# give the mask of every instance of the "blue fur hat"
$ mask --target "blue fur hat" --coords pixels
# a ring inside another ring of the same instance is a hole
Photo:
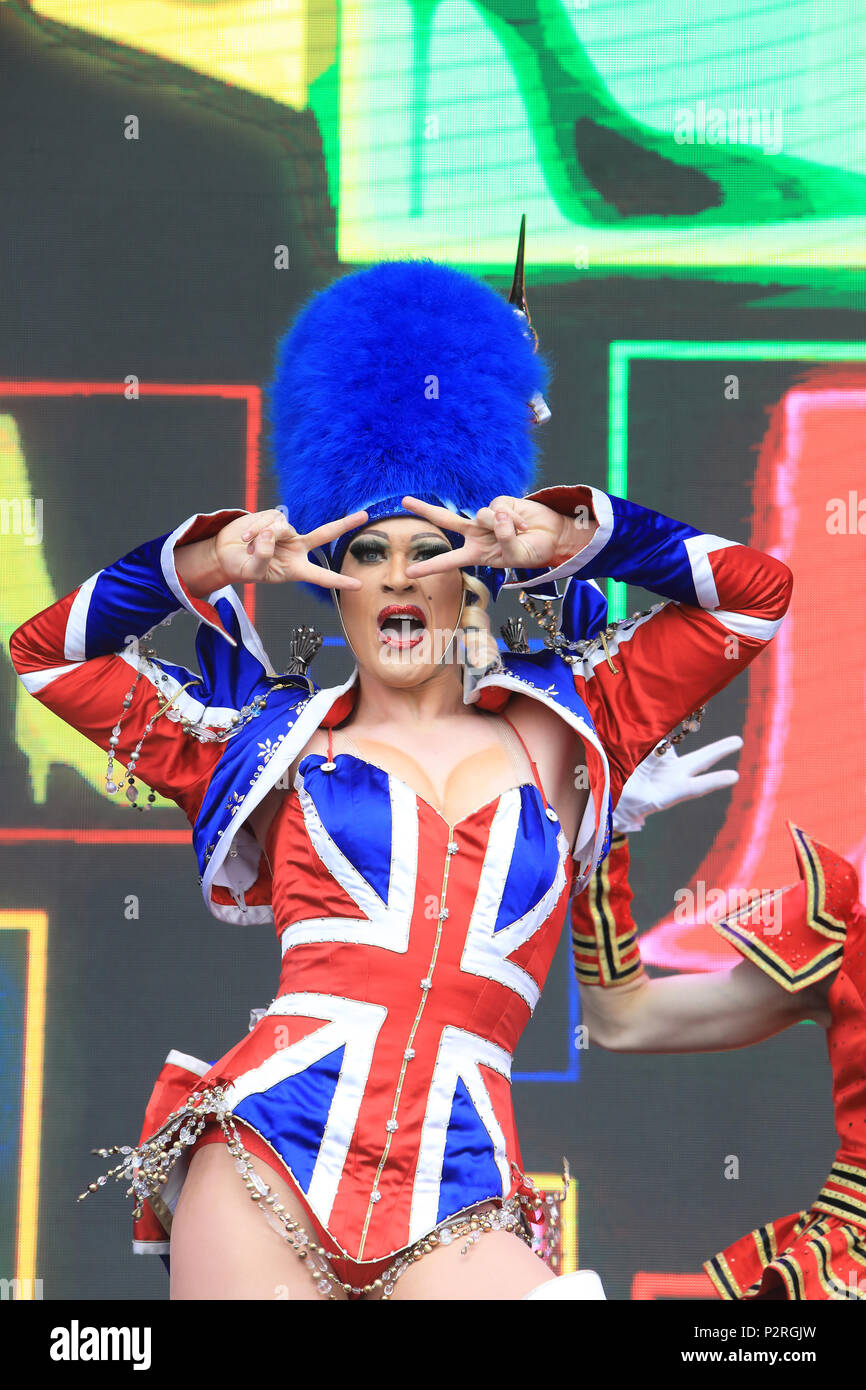
[[[274,375],[265,392],[265,409],[280,500],[287,508],[289,521],[302,534],[363,507],[373,520],[408,514],[400,501],[408,493],[470,516],[501,494],[523,496],[532,486],[535,468],[534,422],[548,415],[542,396],[550,373],[537,349],[522,294],[522,240],[519,293],[509,302],[475,277],[429,260],[387,261],[346,275],[312,297],[277,344]],[[324,563],[337,570],[354,532],[323,548]],[[504,572],[477,573],[497,593]],[[462,545],[462,535],[450,533],[453,546]]]

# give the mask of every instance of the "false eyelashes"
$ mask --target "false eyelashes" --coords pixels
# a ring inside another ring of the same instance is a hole
[[[371,539],[360,539],[351,543],[349,547],[349,554],[361,563],[384,558],[387,548],[384,543]],[[433,545],[420,546],[411,554],[410,563],[425,561],[445,553],[451,548],[447,545]]]

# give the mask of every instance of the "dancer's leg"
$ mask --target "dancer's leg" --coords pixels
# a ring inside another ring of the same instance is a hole
[[[265,1220],[250,1197],[225,1145],[211,1142],[195,1152],[175,1210],[171,1233],[171,1299],[323,1300],[304,1262]],[[293,1220],[297,1220],[314,1240],[314,1232],[301,1202],[279,1175],[256,1159],[252,1163]],[[345,1301],[346,1296],[341,1290],[337,1296]]]

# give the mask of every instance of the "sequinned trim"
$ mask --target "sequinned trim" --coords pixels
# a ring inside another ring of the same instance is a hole
[[[463,1255],[489,1230],[509,1230],[531,1247],[534,1239],[528,1213],[539,1217],[544,1211],[545,1198],[520,1173],[521,1189],[492,1211],[476,1211],[493,1197],[466,1210],[459,1218],[449,1218],[399,1254],[381,1276],[363,1287],[341,1282],[330,1260],[346,1258],[337,1252],[327,1252],[288,1212],[253,1166],[253,1158],[243,1144],[222,1086],[217,1085],[192,1094],[185,1104],[169,1115],[161,1127],[137,1148],[127,1145],[92,1150],[101,1157],[119,1153],[123,1161],[90,1184],[78,1201],[105,1185],[109,1179],[132,1181],[126,1195],[137,1197],[133,1218],[141,1218],[145,1199],[165,1225],[171,1216],[160,1192],[183,1148],[193,1145],[205,1128],[207,1116],[217,1120],[226,1137],[227,1146],[250,1195],[274,1231],[291,1246],[310,1272],[320,1295],[332,1299],[378,1293],[383,1302],[392,1296],[397,1279],[438,1245],[449,1245],[464,1236]],[[570,1177],[566,1163],[563,1176],[566,1196]]]

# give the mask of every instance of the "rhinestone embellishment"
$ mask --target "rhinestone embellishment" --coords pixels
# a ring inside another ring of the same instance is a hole
[[[92,1150],[101,1155],[120,1154],[123,1161],[90,1184],[78,1201],[106,1186],[110,1176],[131,1183],[126,1194],[138,1198],[133,1214],[134,1219],[141,1217],[144,1200],[160,1192],[177,1157],[202,1133],[207,1115],[214,1115],[225,1135],[228,1149],[251,1197],[272,1227],[297,1254],[312,1277],[316,1290],[323,1297],[334,1299],[345,1293],[350,1297],[374,1294],[380,1289],[382,1299],[391,1298],[398,1278],[438,1244],[450,1245],[460,1237],[466,1238],[459,1252],[464,1256],[487,1230],[511,1230],[532,1248],[533,1241],[522,1207],[538,1207],[542,1196],[532,1188],[533,1200],[523,1191],[503,1202],[499,1210],[465,1214],[464,1219],[439,1226],[397,1255],[394,1263],[377,1279],[358,1288],[340,1280],[330,1262],[336,1256],[321,1246],[288,1214],[262,1177],[253,1169],[251,1158],[240,1139],[223,1088],[218,1085],[190,1095],[181,1107],[171,1114],[158,1132],[135,1149],[127,1145]],[[370,1192],[369,1203],[379,1203],[383,1194],[376,1187]],[[568,1176],[565,1164],[564,1177],[567,1192]],[[386,1127],[397,1129],[396,1120]],[[529,1180],[519,1174],[525,1187]],[[545,1200],[549,1205],[553,1199],[548,1195]]]

